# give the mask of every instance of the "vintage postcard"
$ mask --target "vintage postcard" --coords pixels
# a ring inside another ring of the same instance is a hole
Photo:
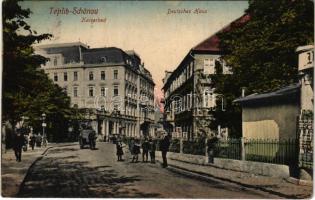
[[[313,194],[314,38],[314,0],[242,1],[70,1],[2,0],[2,18],[1,163],[1,197],[38,198],[138,198],[241,199],[300,199],[311,198]]]

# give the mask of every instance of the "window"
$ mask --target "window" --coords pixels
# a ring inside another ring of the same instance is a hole
[[[54,66],[58,65],[57,64],[57,58],[55,56],[54,61]]]
[[[118,70],[114,70],[114,79],[118,79]]]
[[[94,96],[94,88],[93,87],[89,87],[89,96],[92,97]]]
[[[212,59],[204,59],[204,74],[214,74],[215,66],[214,68],[215,64],[215,60],[211,58]]]
[[[101,80],[105,80],[105,71],[101,71]]]
[[[67,81],[68,75],[67,77],[67,72],[64,72],[64,81]]]
[[[67,93],[67,87],[66,85],[63,89],[64,93],[68,94]]]
[[[77,81],[78,79],[78,72],[76,70],[74,73],[74,79],[72,80]]]
[[[73,88],[73,93],[74,97],[77,97],[78,95],[78,88],[76,87]]]
[[[101,57],[101,61],[102,63],[106,63],[107,61],[107,57]]]
[[[89,80],[94,80],[94,77],[93,72],[89,72]]]
[[[101,96],[105,97],[106,95],[106,88],[105,87],[101,87]]]
[[[57,82],[58,80],[58,74],[56,73],[54,73],[54,81]]]
[[[215,103],[216,97],[215,99],[215,94],[214,94],[210,91],[206,89],[204,92],[204,107],[209,108],[215,107]]]
[[[118,96],[119,92],[118,90],[118,86],[116,86],[118,85],[114,86],[114,96]]]

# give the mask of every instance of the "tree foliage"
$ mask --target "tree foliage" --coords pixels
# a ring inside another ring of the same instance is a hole
[[[226,101],[227,112],[216,112],[217,118],[216,124],[225,123],[227,119],[233,124],[229,124],[231,128],[240,131],[241,124],[239,119],[241,116],[241,109],[232,104],[233,99],[240,97],[242,87],[246,87],[246,94],[268,92],[298,81],[298,70],[297,72],[298,58],[296,52],[296,47],[304,45],[313,44],[314,32],[314,3],[310,0],[283,0],[271,1],[249,0],[249,8],[245,11],[245,15],[249,15],[250,20],[245,23],[233,23],[229,30],[219,33],[220,43],[221,48],[225,54],[223,58],[231,69],[232,75],[223,76],[218,74],[216,77],[216,92],[225,95]],[[232,115],[232,119],[228,118]]]
[[[49,128],[58,132],[65,129],[67,120],[74,111],[70,108],[70,99],[62,90],[62,89],[51,81],[40,67],[47,59],[34,53],[33,45],[52,37],[52,34],[37,34],[24,20],[30,17],[31,11],[28,9],[22,9],[17,0],[5,0],[3,3],[3,84],[2,96],[3,94],[2,114],[4,121],[9,121],[13,126],[21,120],[22,116],[29,118],[28,123],[37,130],[41,127],[41,114],[44,113],[47,115],[47,121],[54,126]]]

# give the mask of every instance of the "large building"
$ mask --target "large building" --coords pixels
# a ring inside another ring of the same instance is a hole
[[[167,71],[163,80],[165,120],[165,125],[166,131],[176,137],[181,137],[189,139],[193,139],[202,136],[207,136],[221,134],[228,131],[225,127],[219,127],[215,130],[211,130],[210,127],[211,120],[213,120],[213,115],[211,111],[221,105],[216,105],[216,99],[221,98],[219,95],[214,93],[215,88],[212,79],[212,75],[218,72],[216,66],[220,66],[220,71],[224,74],[230,74],[229,68],[221,58],[223,54],[219,46],[219,39],[216,33],[200,43],[191,49],[180,63],[178,67],[172,72]],[[246,23],[249,19],[249,15],[245,15],[233,22],[234,23]],[[232,23],[219,31],[228,31],[231,27]]]
[[[124,51],[116,47],[96,48],[92,48],[80,42],[70,43],[43,45],[36,47],[37,52],[50,60],[42,67],[51,79],[63,89],[71,99],[72,106],[87,110],[86,118],[91,121],[94,128],[99,134],[108,138],[113,135],[118,134],[135,137],[153,134],[154,128],[154,84],[151,74],[144,66],[139,55],[133,51]]]

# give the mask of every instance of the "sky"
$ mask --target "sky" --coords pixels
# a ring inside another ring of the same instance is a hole
[[[156,84],[155,92],[157,96],[161,96],[162,80],[166,70],[171,71],[175,69],[189,51],[192,48],[243,14],[248,5],[248,1],[123,1],[25,1],[19,4],[24,8],[29,8],[32,12],[30,18],[26,20],[37,33],[50,33],[54,36],[52,40],[43,41],[41,44],[71,42],[84,42],[92,48],[101,47],[110,47],[114,46],[126,50],[134,50],[139,54],[146,67],[151,73]],[[75,9],[97,9],[97,14],[71,13]],[[102,22],[81,22],[84,18],[89,20],[92,19],[101,19]],[[194,12],[196,9],[204,12],[197,14]],[[69,13],[65,14],[62,10],[68,9]],[[57,15],[57,14],[58,9],[62,12]],[[191,13],[182,13],[185,10]]]

